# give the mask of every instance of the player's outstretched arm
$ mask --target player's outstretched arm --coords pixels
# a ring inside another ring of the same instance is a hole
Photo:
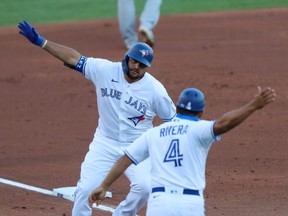
[[[112,168],[103,181],[99,187],[94,190],[91,194],[89,198],[89,202],[92,203],[96,202],[97,206],[104,198],[105,200],[105,195],[107,191],[113,182],[123,174],[124,172],[132,163],[131,159],[125,155],[123,156],[122,156]]]
[[[81,54],[75,50],[73,49],[47,40],[37,32],[37,30],[26,21],[24,21],[19,23],[18,28],[20,28],[19,33],[25,37],[32,43],[37,46],[41,47],[54,56],[65,63],[72,66],[76,66],[81,56]]]
[[[275,100],[276,95],[275,90],[269,87],[266,88],[262,90],[259,86],[258,88],[258,92],[252,100],[241,108],[231,111],[225,114],[220,118],[218,119],[214,125],[214,134],[216,135],[220,135],[227,132],[241,123],[253,113],[257,110],[261,109],[267,105]]]

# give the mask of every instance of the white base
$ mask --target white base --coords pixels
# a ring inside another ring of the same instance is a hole
[[[59,197],[72,201],[74,201],[74,193],[76,189],[76,187],[64,187],[60,188],[54,188],[53,191],[53,195]],[[108,191],[106,193],[106,198],[112,198],[112,192]]]

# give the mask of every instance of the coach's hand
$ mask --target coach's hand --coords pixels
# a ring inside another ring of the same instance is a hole
[[[41,46],[45,39],[41,36],[39,34],[34,27],[30,25],[27,21],[24,21],[19,23],[18,28],[20,29],[19,33],[23,35],[32,43],[38,46]]]
[[[107,190],[106,190],[102,187],[100,186],[94,190],[91,194],[89,198],[89,201],[92,205],[92,203],[96,202],[97,207],[101,202],[101,201],[105,199],[105,197]]]

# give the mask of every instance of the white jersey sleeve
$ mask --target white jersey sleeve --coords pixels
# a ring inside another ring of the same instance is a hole
[[[176,113],[176,109],[174,104],[163,85],[158,81],[155,78],[154,81],[154,95],[153,93],[155,104],[155,111],[156,113],[164,122],[169,121],[174,117]]]
[[[128,147],[128,148],[124,150],[124,152],[132,161],[135,165],[136,165],[143,161],[147,158],[149,157],[148,139],[149,135],[148,135],[150,130],[143,134],[133,142],[133,144]]]
[[[95,85],[97,83],[102,80],[101,79],[105,78],[106,75],[102,74],[104,72],[105,74],[105,71],[114,71],[116,66],[117,66],[117,63],[109,61],[109,60],[98,58],[88,58],[84,69],[83,74],[87,79],[91,80]]]

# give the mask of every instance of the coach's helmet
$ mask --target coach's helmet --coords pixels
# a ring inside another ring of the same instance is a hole
[[[139,62],[140,62],[148,67],[151,67],[151,64],[153,59],[154,53],[153,55],[153,50],[150,46],[145,43],[141,42],[138,42],[131,48],[127,51],[122,62],[122,67],[124,72],[127,73],[128,73],[129,70],[128,63],[129,58],[131,58]]]
[[[181,92],[178,99],[177,106],[183,109],[185,109],[191,111],[203,111],[204,109],[205,100],[204,95],[201,91],[195,88],[188,88]]]

